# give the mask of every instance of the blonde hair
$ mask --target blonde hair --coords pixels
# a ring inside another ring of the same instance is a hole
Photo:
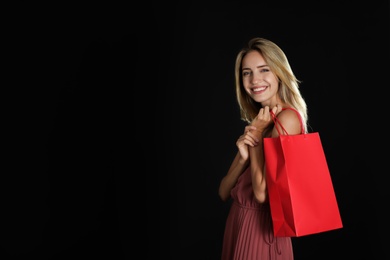
[[[241,119],[249,123],[256,117],[261,107],[261,104],[254,101],[244,89],[242,78],[242,60],[249,51],[257,51],[262,55],[272,71],[280,81],[279,86],[278,94],[282,101],[291,107],[295,108],[300,113],[302,120],[305,132],[307,132],[307,123],[308,119],[306,103],[299,90],[299,83],[301,83],[295,76],[292,70],[285,54],[281,48],[271,41],[263,38],[256,37],[250,40],[247,45],[239,52],[236,58],[235,69],[235,78],[236,96],[240,110]]]

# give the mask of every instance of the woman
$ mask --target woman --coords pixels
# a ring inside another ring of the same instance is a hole
[[[307,111],[306,104],[299,90],[299,81],[295,76],[283,51],[275,43],[263,38],[254,38],[249,41],[247,45],[237,54],[235,68],[235,79],[236,95],[241,115],[241,119],[248,123],[243,133],[236,142],[238,151],[226,175],[221,181],[219,189],[219,196],[224,201],[233,198],[226,224],[222,248],[222,260],[236,260],[275,259],[290,260],[294,259],[293,254],[292,242],[290,237],[274,237],[266,184],[263,148],[263,137],[278,137],[278,132],[274,125],[271,113],[275,114],[286,131],[291,135],[301,133],[301,125],[300,120],[295,111],[285,108],[292,108],[299,112],[303,122],[305,131],[307,131]]]

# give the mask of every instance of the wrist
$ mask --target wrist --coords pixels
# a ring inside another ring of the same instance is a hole
[[[260,141],[262,141],[263,133],[263,131],[255,130],[253,130],[251,131],[254,136]]]

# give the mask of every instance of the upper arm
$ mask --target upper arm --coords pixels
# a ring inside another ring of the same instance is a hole
[[[302,132],[301,121],[300,123],[300,118],[296,112],[290,109],[288,109],[281,111],[277,116],[277,118],[280,123],[289,135],[294,135],[299,134]],[[278,130],[277,130],[275,126],[274,127],[272,131],[272,137],[276,137],[279,136]],[[279,130],[281,134],[285,134],[280,126],[279,125]]]

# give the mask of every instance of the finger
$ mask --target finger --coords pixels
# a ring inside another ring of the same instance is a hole
[[[265,106],[264,111],[264,115],[265,117],[264,118],[268,119],[271,113],[272,113],[272,109],[268,106]]]
[[[248,140],[250,140],[257,143],[259,142],[259,140],[256,136],[249,132],[246,136],[245,134],[245,139]]]
[[[282,106],[279,104],[277,104],[277,111],[276,112],[278,113],[282,111]]]
[[[258,145],[258,143],[256,142],[254,142],[250,140],[244,140],[244,143],[249,146],[254,147]]]
[[[247,133],[253,130],[254,130],[258,129],[254,126],[250,125],[248,126],[246,126],[245,129],[244,133]]]
[[[258,143],[252,140],[243,138],[243,139],[238,140],[236,143],[237,147],[241,148],[239,147],[249,146],[253,147],[258,145]]]
[[[273,114],[277,114],[279,107],[278,109],[278,105],[277,105],[272,108],[272,112]]]
[[[241,136],[236,142],[238,146],[241,143],[254,145],[255,143],[257,146],[258,142],[257,139],[252,137],[249,135],[245,135]]]

